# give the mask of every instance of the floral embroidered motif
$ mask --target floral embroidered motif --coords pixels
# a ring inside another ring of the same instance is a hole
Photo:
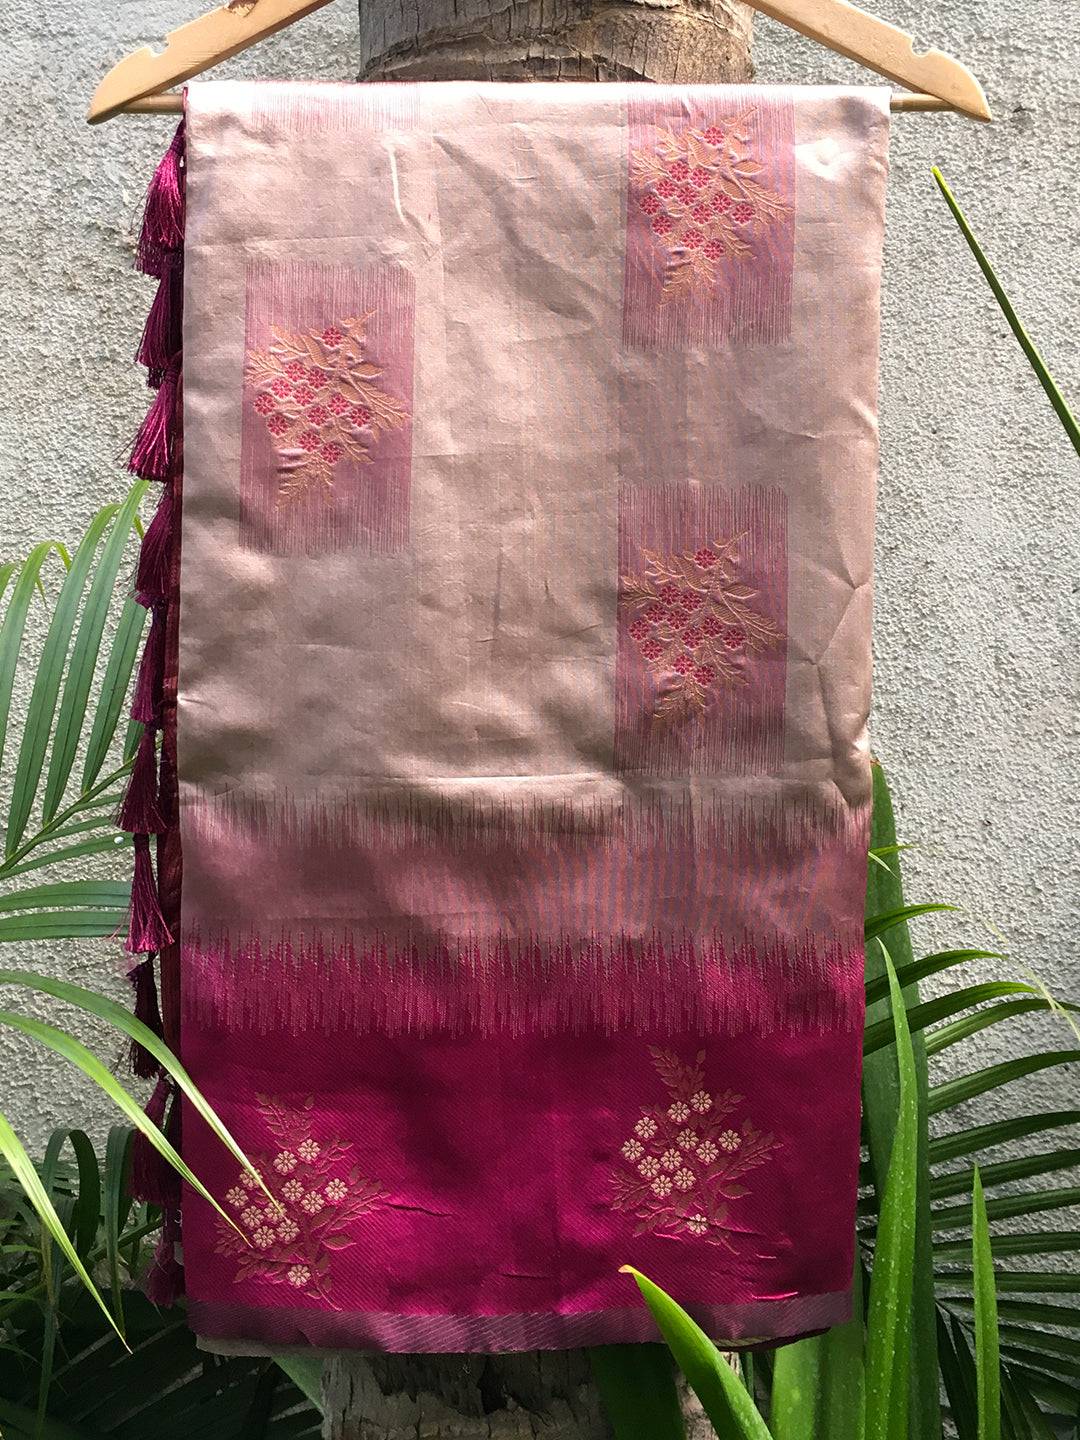
[[[764,168],[751,151],[749,131],[756,112],[752,107],[735,117],[703,128],[659,129],[653,149],[635,151],[630,164],[636,204],[648,219],[655,242],[665,252],[667,264],[661,299],[663,304],[693,293],[713,292],[719,279],[718,265],[726,256],[738,262],[755,254],[754,239],[766,233],[791,211],[788,205],[757,178]]]
[[[376,1181],[363,1177],[355,1164],[345,1174],[337,1173],[349,1162],[353,1147],[337,1140],[317,1142],[312,1134],[311,1098],[298,1110],[259,1095],[259,1113],[277,1148],[273,1153],[253,1154],[259,1173],[245,1172],[224,1197],[246,1239],[217,1216],[217,1252],[237,1260],[237,1281],[252,1277],[293,1287],[309,1298],[320,1299],[333,1309],[330,1254],[355,1244],[351,1223],[386,1201],[386,1190]],[[273,1199],[258,1185],[260,1176]]]
[[[733,1249],[729,1236],[733,1228],[729,1220],[731,1203],[750,1193],[739,1181],[744,1174],[762,1164],[778,1146],[772,1135],[757,1131],[748,1118],[736,1129],[731,1120],[744,1098],[731,1092],[713,1094],[704,1089],[704,1050],[688,1065],[670,1051],[650,1046],[653,1063],[671,1098],[669,1105],[661,1103],[644,1110],[634,1129],[634,1137],[621,1146],[622,1163],[613,1171],[614,1209],[632,1213],[640,1220],[634,1234],[652,1233],[670,1238],[695,1237]]]
[[[327,503],[333,499],[334,469],[345,458],[360,464],[372,464],[372,452],[385,432],[401,428],[409,418],[406,406],[377,385],[383,369],[365,357],[365,328],[374,311],[333,324],[295,333],[273,325],[269,349],[248,351],[246,375],[253,394],[251,404],[256,414],[262,417],[286,472],[277,492],[280,507],[311,493],[320,494]]]
[[[692,553],[665,556],[643,549],[645,564],[643,575],[620,577],[620,602],[629,632],[656,683],[655,720],[669,721],[704,712],[710,695],[725,684],[747,684],[747,657],[776,646],[782,637],[780,627],[749,605],[759,592],[738,581],[738,549],[742,535],[731,540],[702,546]]]

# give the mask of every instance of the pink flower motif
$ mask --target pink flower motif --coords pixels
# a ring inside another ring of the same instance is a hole
[[[325,424],[331,417],[331,413],[325,405],[320,403],[311,406],[308,410],[307,415],[308,420],[314,425],[321,426]]]
[[[678,674],[687,675],[691,673],[694,669],[694,662],[692,656],[684,652],[678,656],[674,662],[673,668]]]
[[[294,1241],[299,1236],[299,1228],[293,1220],[289,1219],[283,1219],[277,1228],[277,1234],[280,1239],[287,1243]]]
[[[322,370],[316,367],[309,367],[306,371],[306,381],[314,390],[318,391],[327,383],[327,379]]]
[[[641,653],[647,660],[653,660],[659,658],[663,653],[664,646],[655,639],[648,639],[642,643],[640,647]]]
[[[687,162],[682,159],[678,159],[669,166],[669,173],[676,181],[685,181],[689,178],[690,172],[690,168]]]
[[[347,412],[350,407],[350,402],[339,392],[335,392],[327,402],[329,410],[335,415],[339,416]]]
[[[289,379],[293,381],[301,381],[305,379],[307,374],[307,369],[303,362],[299,360],[294,360],[285,365],[284,370]]]
[[[688,649],[695,649],[701,644],[704,637],[702,632],[698,627],[691,626],[682,632],[681,639]]]
[[[663,586],[659,593],[661,600],[668,604],[677,604],[680,600],[682,596],[682,589],[673,583],[668,583]]]
[[[691,172],[689,179],[691,184],[696,188],[700,189],[708,185],[712,177],[707,169],[701,166],[696,166]]]
[[[329,348],[338,348],[342,343],[345,338],[342,332],[335,326],[331,325],[324,330],[321,337],[323,344]]]
[[[661,202],[657,195],[650,193],[646,193],[639,201],[640,208],[645,214],[650,216],[658,214],[662,208]]]
[[[678,189],[678,197],[684,204],[689,205],[693,204],[697,198],[697,192],[691,185],[685,184]]]
[[[315,1140],[309,1138],[301,1142],[297,1148],[297,1152],[301,1159],[309,1163],[314,1161],[320,1153],[320,1146]]]
[[[653,604],[648,607],[644,613],[643,618],[651,624],[658,624],[666,618],[667,611],[664,606],[657,604]]]
[[[276,436],[282,436],[290,429],[290,423],[287,417],[278,412],[271,416],[267,421],[267,427],[270,433]]]
[[[334,465],[340,461],[344,453],[342,447],[335,442],[326,442],[321,447],[319,452],[322,458],[330,465]]]
[[[264,416],[272,414],[276,410],[275,399],[271,393],[265,391],[258,394],[254,401],[254,408],[257,413]]]
[[[735,202],[726,192],[720,191],[714,198],[712,202],[712,207],[715,213],[719,214],[723,214],[732,209]]]
[[[292,383],[287,379],[283,377],[278,377],[272,381],[269,388],[274,395],[281,399],[287,398],[293,391]]]
[[[308,383],[300,383],[295,388],[294,392],[294,397],[301,406],[308,406],[316,397],[316,392]]]
[[[704,1235],[708,1229],[708,1222],[705,1216],[699,1213],[695,1213],[687,1218],[686,1222],[686,1226],[689,1231],[696,1236]]]
[[[336,1178],[330,1181],[325,1188],[324,1194],[328,1202],[333,1205],[338,1205],[347,1197],[348,1188],[342,1179]]]
[[[719,260],[725,254],[723,244],[717,239],[711,237],[702,248],[702,253],[710,260]]]
[[[691,1190],[695,1183],[695,1176],[691,1170],[684,1168],[677,1171],[674,1176],[674,1183],[677,1189],[684,1192]]]
[[[366,406],[358,406],[353,409],[350,418],[352,424],[357,428],[363,428],[370,424],[372,417],[371,411]]]
[[[276,1171],[283,1175],[288,1175],[296,1168],[297,1160],[296,1156],[291,1152],[287,1151],[283,1151],[276,1154],[273,1164]]]
[[[678,601],[679,606],[688,613],[693,613],[699,609],[703,602],[702,597],[695,591],[691,589],[685,589],[680,591]]]
[[[695,679],[704,686],[708,686],[714,683],[716,676],[716,671],[712,666],[706,665],[700,665],[694,671]]]
[[[665,199],[672,198],[678,193],[678,188],[674,181],[667,177],[664,177],[657,182],[655,189],[657,194]]]
[[[313,453],[319,449],[322,443],[318,430],[308,430],[301,435],[298,442],[301,448],[311,453]]]
[[[701,627],[706,635],[714,637],[719,635],[722,631],[724,627],[723,622],[714,614],[709,614],[701,623]]]
[[[734,205],[731,211],[731,215],[733,220],[740,224],[746,224],[752,221],[754,217],[754,209],[749,203],[744,201]]]
[[[296,1178],[287,1182],[282,1188],[282,1193],[285,1198],[294,1203],[302,1198],[304,1192],[304,1188],[302,1182]]]
[[[742,650],[746,643],[746,634],[740,627],[726,627],[722,634],[723,643],[730,650]]]
[[[259,1249],[268,1249],[274,1242],[275,1238],[274,1231],[265,1226],[262,1226],[255,1230],[252,1236],[252,1243]]]
[[[700,248],[704,241],[704,236],[700,230],[691,228],[682,234],[680,238],[683,246],[688,249],[692,250]]]
[[[311,1277],[311,1273],[309,1269],[306,1265],[294,1265],[287,1271],[287,1279],[289,1283],[296,1287],[300,1288],[310,1283]]]
[[[702,203],[697,203],[693,208],[691,212],[691,218],[699,225],[704,225],[709,223],[712,217],[710,207]]]
[[[638,640],[642,640],[648,637],[651,632],[648,622],[641,617],[631,623],[628,627],[630,636]]]
[[[661,236],[669,234],[673,228],[673,221],[665,214],[659,214],[652,221],[652,229],[654,233]]]
[[[319,1192],[312,1191],[305,1195],[301,1203],[301,1208],[308,1214],[313,1216],[317,1214],[324,1208],[325,1202],[323,1197]]]
[[[715,125],[711,125],[704,130],[703,135],[704,140],[710,145],[717,146],[723,143],[725,136],[725,131],[720,127]]]
[[[700,568],[705,569],[710,568],[717,563],[717,558],[714,552],[708,547],[702,547],[694,554],[694,561]]]

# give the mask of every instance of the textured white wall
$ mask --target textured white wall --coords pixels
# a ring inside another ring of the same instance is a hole
[[[1077,996],[1077,809],[1077,462],[932,186],[930,164],[941,163],[1066,392],[1080,400],[1080,343],[1077,338],[1080,138],[1080,37],[1073,6],[1054,0],[882,0],[874,9],[967,60],[984,81],[999,119],[991,129],[945,117],[902,117],[895,123],[884,326],[875,747],[893,778],[906,839],[921,842],[908,863],[911,897],[953,899],[1005,932],[1016,962]],[[150,283],[131,273],[131,228],[142,190],[171,130],[167,119],[125,118],[91,131],[81,119],[95,81],[114,60],[205,9],[210,0],[131,0],[87,6],[84,0],[0,0],[0,557],[8,558],[44,536],[74,537],[99,505],[120,495],[125,479],[115,458],[137,423],[146,397],[129,359],[151,294]],[[102,1131],[109,1111],[95,1094],[6,1033],[0,1033],[0,1105],[35,1144],[60,1119]],[[232,62],[227,74],[349,79],[353,71],[354,0],[339,2]],[[764,19],[757,22],[759,78],[770,81],[858,81],[863,73]],[[115,955],[95,941],[0,955],[122,992]],[[1024,1026],[980,1036],[959,1061],[969,1069],[1022,1046]],[[921,928],[924,939],[986,944],[992,936],[976,918]],[[78,1025],[105,1056],[120,1048],[108,1034]]]

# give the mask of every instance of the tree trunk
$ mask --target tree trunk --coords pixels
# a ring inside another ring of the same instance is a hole
[[[659,83],[746,83],[753,75],[750,54],[752,10],[736,0],[480,0],[360,0],[360,80],[643,80]],[[611,1440],[585,1352],[552,1352],[530,1355],[482,1356],[339,1356],[326,1364],[323,1386],[328,1440],[534,1440]],[[684,1401],[688,1440],[705,1440],[714,1433],[691,1396]]]

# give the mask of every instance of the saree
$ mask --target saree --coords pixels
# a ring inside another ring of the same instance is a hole
[[[871,786],[868,738],[879,295],[888,127],[887,90],[557,84],[290,85],[193,83],[183,126],[150,191],[139,263],[162,281],[140,353],[158,393],[131,465],[164,486],[136,584],[153,617],[133,712],[147,725],[124,817],[137,842],[130,938],[138,990],[184,1064],[250,1160],[242,1167],[161,1073],[151,1104],[218,1205],[135,1168],[166,1219],[150,1290],[185,1286],[190,1323],[206,1347],[491,1352],[659,1339],[623,1264],[647,1274],[724,1343],[776,1344],[849,1318],[859,1154],[864,898]]]

